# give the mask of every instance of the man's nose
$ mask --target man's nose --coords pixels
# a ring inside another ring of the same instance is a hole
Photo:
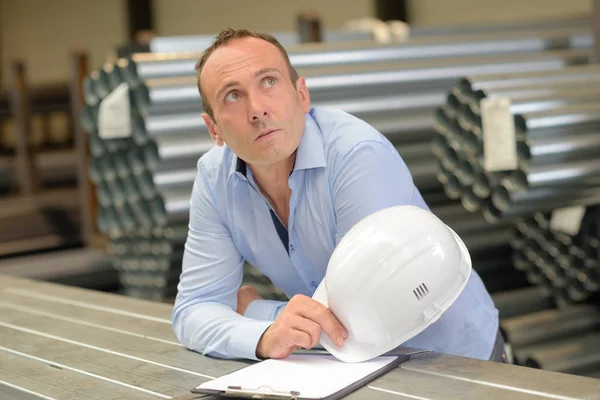
[[[249,102],[249,118],[251,122],[257,122],[267,116],[267,108],[266,104],[259,95],[255,95],[250,97]]]

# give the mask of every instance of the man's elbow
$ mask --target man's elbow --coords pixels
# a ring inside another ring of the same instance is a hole
[[[193,313],[202,305],[198,300],[194,301],[184,300],[181,296],[177,296],[174,305],[171,319],[172,329],[180,344],[191,350],[202,352],[202,341],[198,339],[198,335],[202,336],[202,322],[197,320],[197,314],[195,319]]]
[[[202,302],[178,302],[176,299],[172,314],[172,329],[180,344],[186,348],[204,355],[220,358],[232,358],[222,350],[227,347],[226,344],[227,338],[226,329],[229,324],[221,319],[218,315],[212,315],[212,308],[215,304]]]
[[[172,314],[172,318],[171,322],[173,331],[176,337],[180,344],[189,349],[192,350],[192,344],[190,338],[186,334],[186,328],[187,314],[189,313],[189,309],[187,307],[183,307],[176,302]]]

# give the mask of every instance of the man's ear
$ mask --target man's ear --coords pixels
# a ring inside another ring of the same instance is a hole
[[[304,112],[307,113],[310,111],[311,104],[309,91],[306,85],[305,78],[300,76],[296,82],[296,86],[298,94],[299,94],[301,103],[302,103]]]
[[[219,130],[218,128],[211,117],[206,113],[202,113],[202,117],[204,121],[208,128],[209,133],[211,137],[215,142],[218,146],[223,146],[224,143],[222,139],[219,134]]]

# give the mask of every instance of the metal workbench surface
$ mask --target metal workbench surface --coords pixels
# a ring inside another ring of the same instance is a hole
[[[171,329],[171,305],[141,300],[113,294],[0,275],[0,399],[104,399],[164,399],[191,395],[190,389],[206,381],[246,366],[248,362],[213,359],[186,349],[179,344]],[[531,399],[539,398],[566,399],[600,399],[600,380],[509,365],[476,360],[430,352],[422,352],[413,355],[399,367],[349,395],[350,399]]]

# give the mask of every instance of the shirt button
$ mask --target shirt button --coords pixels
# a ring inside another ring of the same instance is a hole
[[[294,245],[292,244],[290,244],[290,251],[294,251]]]
[[[316,289],[318,286],[317,282],[313,281],[312,280],[311,285],[312,287]]]

